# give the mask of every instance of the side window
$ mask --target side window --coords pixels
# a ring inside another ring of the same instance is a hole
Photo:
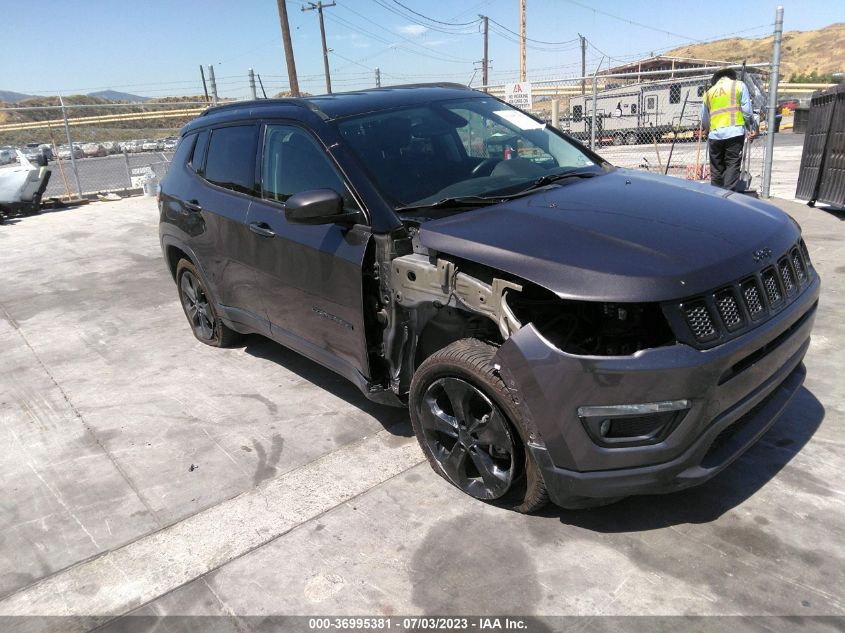
[[[583,106],[577,105],[572,107],[572,121],[578,122],[582,120],[583,114]]]
[[[637,114],[637,105],[635,104],[631,104],[630,107],[630,113],[633,115]]]
[[[325,151],[308,133],[294,126],[270,125],[266,128],[263,153],[262,196],[266,199],[284,203],[293,194],[315,189],[332,189],[344,197],[344,206],[349,209],[356,209],[357,205]]]
[[[208,145],[209,133],[206,129],[197,135],[196,143],[191,157],[190,164],[194,171],[199,174],[203,173],[204,169],[206,150]]]
[[[193,149],[197,134],[191,134],[181,138],[178,144],[171,162],[174,164],[181,166],[187,163]]]
[[[656,105],[656,101],[655,97],[647,97],[646,107],[648,111],[654,110]]]
[[[255,193],[255,162],[257,142],[257,126],[247,125],[218,128],[211,131],[204,173],[205,179],[214,184],[239,192],[251,194]]]
[[[670,86],[669,97],[669,103],[674,104],[680,103],[681,97],[681,84],[673,84]]]

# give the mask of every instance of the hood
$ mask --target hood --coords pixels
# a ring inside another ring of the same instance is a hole
[[[637,302],[679,299],[714,289],[762,268],[766,264],[754,262],[752,252],[768,248],[777,258],[799,239],[799,229],[789,216],[773,206],[750,197],[675,178],[619,169],[606,174],[550,187],[529,196],[423,223],[417,238],[426,248],[488,266],[537,284],[565,298],[604,301]]]

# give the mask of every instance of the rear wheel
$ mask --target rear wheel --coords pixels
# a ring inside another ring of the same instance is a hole
[[[495,347],[474,339],[465,339],[456,342],[435,353],[420,365],[412,381],[409,402],[410,415],[416,436],[433,469],[456,487],[478,499],[524,513],[536,511],[545,505],[548,499],[541,473],[526,445],[528,427],[521,412],[494,367]]]
[[[625,142],[624,136],[621,134],[617,134],[613,136],[613,138],[612,142],[614,146],[620,146],[624,144]]]
[[[634,132],[630,132],[626,134],[625,140],[626,144],[631,145],[636,145],[638,142],[638,135]]]
[[[196,338],[205,344],[216,347],[228,347],[234,345],[240,338],[240,334],[227,327],[218,316],[214,307],[214,303],[209,295],[205,285],[196,268],[190,261],[183,259],[178,262],[176,276],[179,293],[180,301]]]

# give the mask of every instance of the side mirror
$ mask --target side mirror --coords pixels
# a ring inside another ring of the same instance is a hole
[[[287,221],[293,223],[314,225],[340,223],[355,223],[359,217],[359,212],[347,213],[343,212],[343,199],[336,191],[329,189],[316,189],[293,194],[285,203],[285,216]]]

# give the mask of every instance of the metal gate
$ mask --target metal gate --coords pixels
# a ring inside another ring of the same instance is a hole
[[[837,206],[845,206],[845,86],[840,85],[829,89],[815,93],[812,98],[807,129],[803,149],[796,194],[797,198],[808,200],[811,207],[818,201]]]

